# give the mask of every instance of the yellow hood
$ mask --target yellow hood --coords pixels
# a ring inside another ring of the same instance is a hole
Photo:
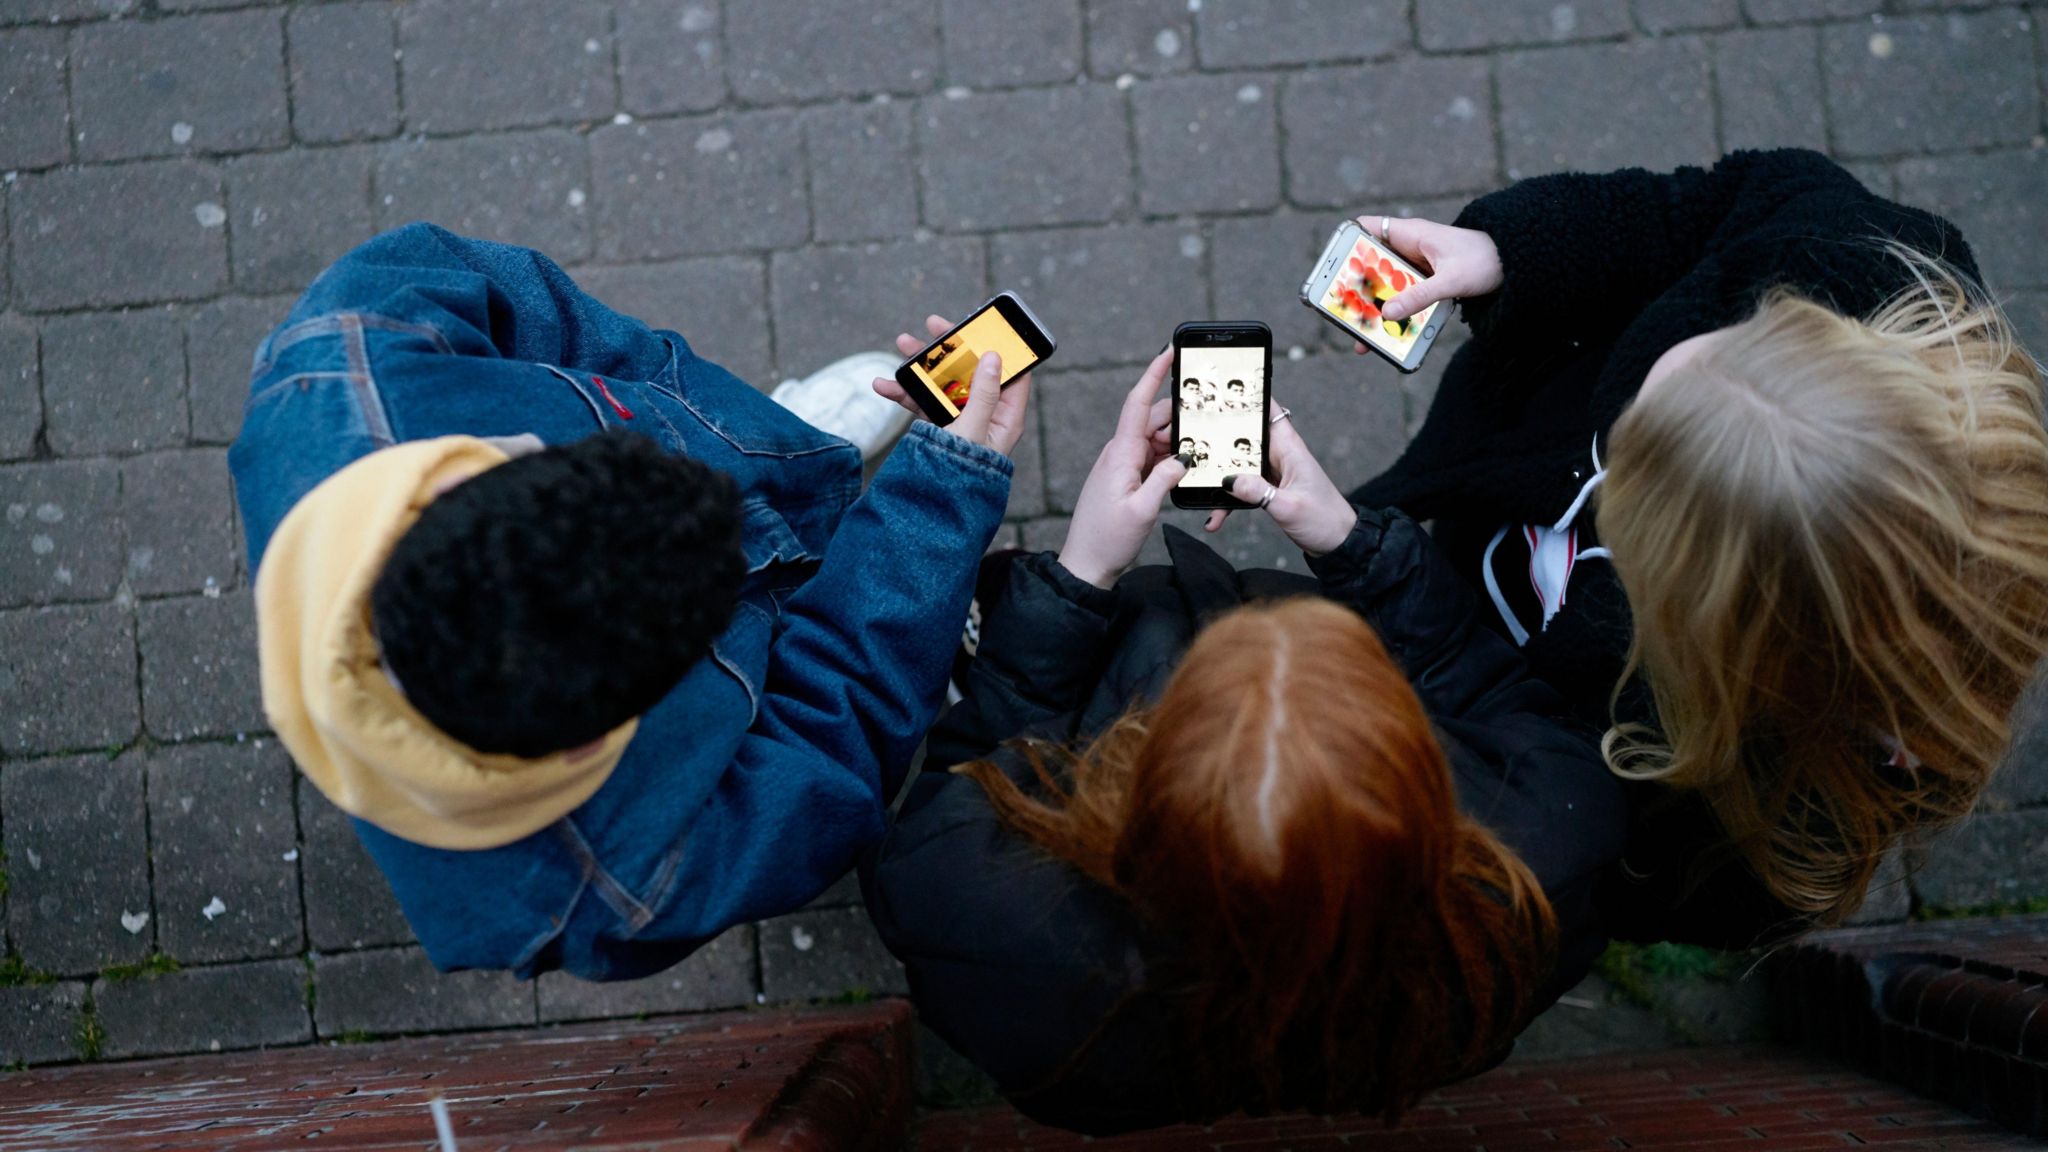
[[[473,850],[502,846],[547,826],[593,795],[611,773],[638,725],[631,720],[588,749],[536,759],[477,752],[440,731],[411,706],[383,668],[370,622],[370,592],[396,542],[439,491],[505,462],[506,453],[474,437],[449,437],[408,443],[374,452],[331,476],[302,499],[282,521],[262,558],[255,586],[263,701],[268,720],[307,777],[335,806],[408,841],[444,849]]]

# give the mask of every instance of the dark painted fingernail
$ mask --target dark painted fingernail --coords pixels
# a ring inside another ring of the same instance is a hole
[[[1195,462],[1194,456],[1190,453],[1183,452],[1176,455],[1175,459],[1181,463],[1184,469],[1191,470]]]
[[[1164,354],[1170,350],[1172,346],[1170,340],[1167,344],[1163,345],[1160,351],[1158,354]]]
[[[1221,482],[1221,486],[1226,493],[1231,493],[1234,489],[1234,485],[1238,477],[1234,475],[1224,477]]]

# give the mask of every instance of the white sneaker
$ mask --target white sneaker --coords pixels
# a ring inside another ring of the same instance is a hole
[[[872,461],[886,452],[909,426],[910,413],[874,393],[871,382],[877,377],[892,377],[902,358],[883,352],[862,352],[843,358],[802,379],[786,380],[773,391],[770,398],[818,429],[850,441],[860,450],[864,461]]]

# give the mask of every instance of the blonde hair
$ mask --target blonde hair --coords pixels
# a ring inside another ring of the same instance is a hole
[[[1634,611],[1635,634],[1624,684],[1640,671],[1653,693],[1660,729],[1617,725],[1602,744],[1610,766],[1625,777],[1655,778],[1704,793],[1738,851],[1780,901],[1824,924],[1855,911],[1882,853],[1904,832],[1948,825],[1968,813],[2009,743],[2009,715],[2048,647],[2048,446],[2039,369],[2018,346],[2003,313],[1938,262],[1895,245],[1916,283],[1863,321],[1781,291],[1639,400],[1615,424],[1598,524]]]

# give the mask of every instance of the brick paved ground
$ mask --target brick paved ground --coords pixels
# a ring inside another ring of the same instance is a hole
[[[1553,168],[1705,162],[1726,147],[1795,143],[1828,148],[1875,188],[1955,216],[2035,347],[2048,346],[2047,6],[1906,0],[778,0],[0,0],[0,811],[7,870],[0,1062],[123,1056],[781,1002],[901,986],[842,886],[813,909],[733,932],[670,974],[627,987],[432,973],[347,827],[260,731],[247,573],[224,467],[255,343],[323,264],[376,230],[418,218],[543,248],[615,304],[690,334],[702,349],[764,387],[1002,286],[1023,291],[1061,336],[1010,506],[1011,539],[1051,547],[1133,367],[1184,318],[1266,318],[1286,351],[1276,385],[1340,480],[1360,480],[1388,461],[1427,405],[1433,373],[1408,380],[1341,350],[1292,298],[1304,266],[1337,216],[1358,209],[1447,215],[1471,195]],[[1883,893],[1883,915],[2048,897],[2048,737],[2037,736],[1991,810]],[[1242,523],[1223,542],[1240,562],[1299,564],[1277,537]]]

